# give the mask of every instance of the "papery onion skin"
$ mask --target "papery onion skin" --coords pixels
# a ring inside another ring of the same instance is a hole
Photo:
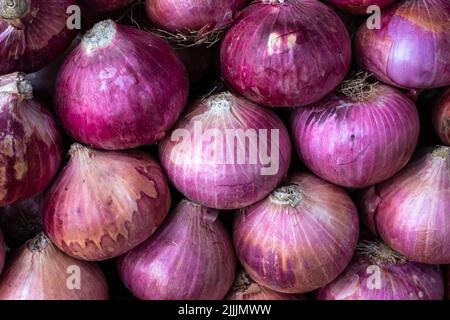
[[[18,71],[27,72],[33,72],[38,70],[53,60],[67,49],[75,36],[75,31],[67,29],[67,21],[70,15],[66,12],[69,6],[76,5],[75,0],[15,0],[12,2],[8,0],[0,0],[0,74],[3,75],[9,73]]]
[[[66,255],[55,247],[44,234],[39,234],[20,248],[9,257],[3,273],[0,278],[0,300],[108,300],[108,288],[106,280],[99,266],[92,262],[80,261]]]
[[[98,12],[107,12],[119,10],[124,9],[128,6],[132,4],[136,0],[79,0],[80,4],[86,6],[86,8],[90,8]]]
[[[56,174],[62,161],[62,137],[52,115],[38,102],[33,97],[32,88],[28,81],[24,80],[24,74],[15,73],[0,77],[0,164],[0,206],[8,205],[33,196],[43,191],[50,183]]]
[[[139,299],[154,300],[214,300],[223,299],[233,283],[236,266],[236,261],[230,236],[218,218],[219,211],[207,208],[187,200],[182,200],[157,232],[145,242],[125,255],[119,258],[118,268],[121,278],[130,291]]]
[[[450,3],[446,0],[417,0],[413,1],[403,1],[382,12],[381,28],[369,29],[365,23],[361,26],[357,36],[356,43],[357,57],[362,68],[375,74],[377,78],[386,83],[404,88],[434,88],[450,85],[450,21]]]
[[[349,35],[342,21],[332,9],[316,0],[286,0],[282,2],[258,0],[254,2],[241,13],[223,39],[221,50],[221,60],[223,77],[230,86],[250,100],[271,107],[295,107],[309,104],[319,100],[335,89],[344,78],[350,66],[351,56],[351,44]]]
[[[221,93],[196,101],[189,110],[179,121],[170,135],[165,138],[160,145],[159,152],[161,162],[172,184],[189,199],[211,208],[222,209],[235,209],[242,208],[263,199],[281,182],[289,167],[291,152],[290,138],[286,128],[279,118],[269,110],[229,93]],[[226,138],[227,129],[235,136],[243,132],[254,133],[256,138],[252,140],[245,138],[245,147],[230,138]],[[261,159],[267,155],[271,158],[265,165]],[[261,147],[261,143],[267,143],[266,151]],[[256,150],[250,149],[249,144],[257,146]],[[245,157],[244,161],[239,162],[239,156]],[[202,129],[196,131],[196,127]],[[229,157],[234,161],[228,161]],[[214,133],[211,138],[210,132]],[[232,152],[228,151],[233,147]]]
[[[357,15],[363,15],[372,12],[367,12],[368,7],[373,5],[377,6],[382,9],[397,1],[395,0],[327,0],[332,4],[338,8],[349,13]]]
[[[392,248],[410,260],[430,264],[450,264],[450,225],[449,221],[450,213],[450,147],[436,147],[436,148],[423,150],[401,171],[392,178],[382,183],[364,190],[361,195],[361,212],[372,232],[379,234],[384,241]]]
[[[324,181],[308,173],[295,173],[283,186],[277,189],[267,198],[241,211],[236,218],[233,229],[233,238],[239,260],[250,277],[260,284],[275,291],[287,293],[305,293],[321,287],[335,279],[345,268],[353,256],[359,233],[358,215],[355,206],[349,196],[340,188]]]
[[[238,10],[242,8],[249,0],[216,0],[212,1],[208,0],[146,0],[146,9],[148,17],[155,23],[165,30],[172,32],[194,32],[198,31],[209,32],[218,30],[230,24],[235,16]]]
[[[363,100],[357,99],[340,94],[334,94],[310,106],[297,108],[292,114],[291,123],[293,138],[299,155],[308,168],[320,177],[335,184],[346,187],[357,188],[367,187],[385,180],[391,177],[407,164],[414,152],[418,142],[420,126],[419,117],[415,104],[406,96],[398,90],[386,85],[374,85],[371,95]]]
[[[59,73],[56,85],[56,110],[65,129],[76,140],[97,148],[113,150],[126,149],[153,143],[164,137],[166,131],[174,124],[186,104],[189,84],[185,68],[173,49],[163,40],[147,32],[116,24],[111,19],[97,23],[84,37],[80,45],[76,47],[66,60]]]
[[[325,287],[320,289],[317,296],[317,300],[442,300],[444,297],[444,285],[443,276],[438,266],[417,263],[408,261],[399,257],[387,254],[386,258],[380,257],[373,257],[365,253],[358,253],[344,272],[336,279]],[[391,249],[377,249],[386,251]]]
[[[438,103],[433,110],[433,124],[436,132],[441,140],[445,145],[450,146],[450,88],[444,92],[442,96],[439,100]]]
[[[65,253],[79,259],[96,261],[109,259],[121,255],[146,240],[157,228],[165,218],[170,207],[171,198],[166,180],[158,163],[150,156],[140,153],[134,153],[98,151],[77,144],[73,144],[70,153],[70,160],[48,193],[44,206],[44,227],[51,240]]]
[[[0,230],[0,273],[1,275],[4,265],[6,252],[6,248],[3,236],[1,229]]]

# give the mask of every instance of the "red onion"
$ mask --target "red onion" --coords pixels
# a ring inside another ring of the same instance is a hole
[[[242,208],[263,199],[281,182],[289,167],[291,148],[288,132],[279,118],[270,111],[229,93],[220,93],[195,102],[188,113],[179,121],[171,135],[166,137],[160,145],[160,158],[171,182],[188,198],[208,207],[220,209],[233,209]]]
[[[450,2],[446,0],[405,0],[382,12],[380,28],[370,29],[366,23],[361,26],[356,39],[357,56],[362,67],[373,73],[383,82],[405,88],[432,88],[450,85],[450,28],[449,24],[450,18]]]
[[[377,6],[378,8],[382,9],[397,1],[398,0],[329,0],[329,2],[338,8],[347,12],[358,15],[366,14],[371,12],[367,12],[368,8],[373,5]]]
[[[347,187],[356,188],[366,187],[390,178],[406,164],[414,153],[418,141],[420,124],[419,117],[415,104],[406,96],[397,89],[381,84],[375,84],[363,90],[349,91],[342,90],[346,93],[331,95],[319,102],[310,106],[296,109],[292,116],[292,130],[297,149],[300,156],[309,169],[322,178],[336,184]]]
[[[70,150],[70,160],[48,193],[44,208],[44,228],[51,239],[61,250],[70,255],[84,260],[103,260],[115,257],[128,251],[148,238],[162,222],[166,216],[170,207],[170,194],[166,180],[157,162],[150,156],[139,153],[105,152],[93,150],[75,143]]]
[[[139,246],[120,258],[118,264],[118,270],[123,281],[130,291],[139,299],[156,300],[216,300],[224,297],[232,285],[235,273],[236,263],[232,243],[226,230],[218,219],[219,212],[183,199],[155,235]]]
[[[443,276],[438,266],[427,265],[408,261],[383,243],[371,242],[362,243],[358,253],[344,272],[336,279],[318,292],[318,300],[442,300],[444,297],[444,287]]]
[[[75,0],[0,0],[0,73],[1,75],[16,71],[33,72],[38,70],[53,60],[67,49],[75,36],[75,31],[67,29],[67,21],[70,15],[66,12],[68,7],[75,4]]]
[[[446,145],[450,146],[450,87],[444,93],[436,106],[433,111],[433,121],[434,127],[440,138]]]
[[[450,256],[450,147],[437,147],[431,150],[427,150],[420,154],[399,173],[389,180],[365,190],[362,195],[362,211],[369,227],[374,233],[378,233],[389,246],[410,260],[430,264],[450,264]]]
[[[67,132],[77,140],[98,148],[109,149],[124,149],[152,143],[164,137],[166,131],[173,125],[185,106],[188,92],[188,81],[185,68],[173,49],[163,40],[147,32],[116,24],[110,20],[98,22],[83,38],[80,45],[70,54],[62,67],[56,83],[56,108],[60,119]]]
[[[0,273],[1,275],[4,265],[6,252],[6,248],[1,229],[0,230]]]
[[[0,206],[4,206],[33,196],[43,191],[51,181],[57,172],[62,160],[62,140],[58,129],[50,113],[38,102],[33,99],[32,87],[28,81],[24,80],[24,74],[15,73],[0,77],[0,142],[1,158],[0,171],[1,175],[0,190]]]
[[[79,0],[80,4],[86,7],[87,8],[92,9],[99,12],[107,12],[119,10],[123,9],[132,4],[135,0]]]
[[[353,256],[359,233],[358,213],[350,197],[340,188],[323,181],[308,173],[295,173],[286,183],[277,189],[266,199],[241,211],[236,218],[233,231],[234,242],[238,257],[248,274],[259,284],[276,291],[288,293],[304,293],[322,287],[336,278],[345,268]]]
[[[221,51],[221,58],[223,77],[233,88],[254,102],[273,107],[291,107],[309,104],[318,101],[338,86],[349,69],[351,58],[351,42],[344,24],[332,9],[316,0],[259,0],[253,2],[247,9],[243,10],[223,39]]]
[[[108,300],[108,289],[106,280],[98,265],[92,262],[79,261],[66,255],[57,249],[45,235],[41,233],[21,247],[14,255],[10,256],[4,271],[0,279],[0,300]]]

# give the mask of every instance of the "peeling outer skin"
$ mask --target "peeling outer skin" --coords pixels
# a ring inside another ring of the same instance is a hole
[[[443,94],[441,98],[439,99],[438,104],[434,107],[433,112],[433,123],[435,130],[443,143],[448,146],[450,146],[450,88],[448,88]]]
[[[0,273],[1,275],[4,266],[6,251],[6,247],[3,236],[1,229],[0,231]]]
[[[15,0],[16,5],[25,4],[26,11],[21,16],[14,19],[7,19],[8,14],[6,11],[0,10],[0,58],[0,74],[6,74],[11,72],[20,71],[29,73],[37,71],[53,60],[68,48],[76,34],[74,30],[67,29],[67,20],[70,15],[66,12],[68,7],[76,4],[74,0]],[[0,7],[6,8],[11,0],[0,0]]]
[[[66,166],[48,193],[44,208],[44,229],[54,243],[64,252],[74,257],[85,260],[106,260],[120,255],[128,251],[148,238],[162,222],[166,216],[170,207],[170,194],[166,180],[157,162],[150,156],[138,153],[104,152],[86,148],[80,145],[73,145],[71,151],[71,158]]]

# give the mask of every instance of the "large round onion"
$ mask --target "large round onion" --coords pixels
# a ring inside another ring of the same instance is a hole
[[[427,265],[408,261],[403,257],[382,243],[374,242],[366,242],[361,244],[360,248],[350,264],[344,272],[336,279],[325,287],[319,290],[317,298],[320,300],[442,300],[444,297],[444,285],[443,276],[438,266]]]
[[[259,0],[254,2],[240,14],[224,38],[221,49],[221,59],[223,75],[225,79],[232,87],[251,100],[264,105],[275,107],[291,107],[309,104],[318,101],[334,89],[343,79],[349,69],[351,58],[351,45],[348,33],[343,23],[333,10],[316,0]]]
[[[440,138],[446,145],[450,146],[450,87],[444,93],[435,107],[433,111],[433,121],[434,127]]]
[[[0,73],[1,75],[16,71],[31,72],[37,71],[66,50],[70,45],[72,40],[75,36],[75,31],[67,29],[67,22],[70,15],[66,12],[68,7],[75,4],[75,0],[0,0]]]
[[[379,234],[389,246],[410,260],[432,264],[450,264],[450,147],[437,147],[431,150],[425,150],[419,155],[399,173],[389,180],[365,190],[362,195],[362,211],[369,226],[372,231]]]
[[[231,287],[234,279],[236,264],[232,242],[224,227],[218,219],[219,212],[186,200],[182,200],[154,236],[119,259],[118,267],[121,278],[130,291],[139,299],[156,300],[211,300],[222,299]]]
[[[76,47],[66,60],[60,71],[56,85],[56,109],[64,127],[70,135],[79,141],[102,149],[124,149],[152,143],[164,137],[166,131],[174,124],[184,107],[187,100],[188,88],[188,80],[185,68],[173,49],[164,41],[150,33],[117,24],[110,20],[97,23],[83,38],[80,45]]]
[[[160,145],[160,158],[163,166],[166,170],[170,180],[187,198],[211,208],[224,209],[234,209],[246,207],[267,196],[281,181],[289,167],[291,148],[288,132],[279,118],[270,111],[229,93],[221,93],[198,101],[191,107],[190,111],[179,121],[171,135],[167,136]]]
[[[33,99],[32,87],[28,81],[24,80],[24,74],[15,73],[0,77],[0,170],[1,174],[0,185],[0,206],[4,206],[33,196],[43,191],[51,181],[57,172],[62,160],[62,140],[58,129],[50,113],[40,103]]]
[[[362,67],[373,73],[383,82],[405,88],[432,88],[450,85],[450,2],[446,0],[405,0],[382,12],[381,28],[370,28],[365,22],[360,28],[356,39],[357,56]]]
[[[84,260],[103,260],[115,257],[128,251],[148,238],[162,222],[166,216],[170,207],[170,194],[166,180],[158,163],[150,156],[139,153],[129,153],[97,151],[74,143],[70,151],[70,160],[48,193],[44,208],[44,228],[51,239],[61,250],[70,255]]]
[[[347,12],[354,14],[360,15],[368,13],[367,10],[370,6],[374,5],[382,9],[397,1],[398,0],[327,0],[332,4],[338,8]]]
[[[6,252],[6,248],[1,229],[0,230],[0,273],[1,275],[4,265]]]
[[[261,285],[276,291],[288,293],[301,293],[308,292],[321,287],[335,279],[345,268],[353,256],[359,233],[358,215],[355,206],[349,196],[340,188],[323,181],[308,173],[295,173],[286,183],[277,189],[266,199],[241,211],[236,218],[233,231],[234,242],[238,257],[248,274]]]
[[[382,84],[367,87],[366,91],[358,90],[352,93],[331,95],[317,103],[307,107],[295,109],[292,116],[292,131],[298,152],[304,163],[316,174],[322,178],[338,185],[355,188],[366,187],[385,180],[391,177],[396,173],[409,161],[415,150],[419,135],[419,117],[415,104],[406,96],[398,90]]]
[[[57,249],[44,234],[40,233],[10,256],[4,271],[0,279],[0,300],[108,300],[108,289],[106,280],[98,265],[92,262],[80,261],[66,255]]]
[[[86,7],[94,10],[98,12],[106,12],[119,10],[123,9],[132,4],[135,0],[78,0],[80,4]]]

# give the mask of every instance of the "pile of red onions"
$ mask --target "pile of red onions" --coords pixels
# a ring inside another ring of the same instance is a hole
[[[220,93],[195,102],[174,128],[171,135],[167,136],[160,145],[160,160],[171,182],[188,198],[205,206],[218,209],[236,209],[245,207],[266,197],[281,181],[288,170],[291,154],[291,146],[288,132],[281,120],[271,111],[229,93]]]
[[[129,290],[139,299],[156,300],[210,300],[223,299],[232,285],[235,274],[236,262],[231,240],[226,230],[218,219],[219,212],[186,200],[182,200],[154,236],[119,259],[118,268],[121,278]]]
[[[450,29],[449,25],[450,9],[450,2],[446,0],[404,0],[382,12],[380,28],[372,28],[367,23],[361,26],[356,39],[357,56],[362,67],[373,73],[381,80],[386,83],[405,88],[432,88],[450,85]]]
[[[80,4],[85,6],[98,12],[105,12],[114,11],[118,10],[123,9],[132,4],[135,0],[78,0]]]
[[[4,266],[6,251],[6,247],[3,236],[1,229],[0,230],[0,273],[1,275]]]
[[[86,260],[104,260],[119,256],[133,248],[148,238],[164,220],[170,208],[170,194],[166,180],[158,163],[150,156],[140,153],[129,153],[97,151],[74,143],[70,151],[70,160],[48,193],[44,207],[44,227],[46,232],[55,245],[69,255]]]
[[[108,300],[108,288],[106,280],[98,265],[94,263],[77,260],[66,255],[57,249],[45,235],[45,234],[41,233],[18,249],[15,254],[10,256],[4,271],[0,278],[0,300]]]
[[[81,42],[67,58],[59,74],[56,85],[56,110],[65,129],[74,139],[98,148],[117,150],[135,147],[153,143],[163,138],[167,130],[174,124],[186,104],[188,92],[188,80],[185,68],[173,49],[163,40],[150,33],[117,24],[110,20],[97,23],[83,38]]]
[[[427,265],[409,261],[382,243],[376,242],[363,242],[357,253],[348,267],[340,276],[331,283],[319,290],[317,297],[320,300],[442,300],[444,297],[444,284],[442,272],[439,270],[439,266]]]
[[[418,112],[415,105],[408,97],[398,90],[389,86],[381,84],[375,84],[353,91],[331,95],[321,101],[307,107],[296,108],[292,116],[292,132],[299,156],[311,171],[320,177],[335,184],[347,187],[356,188],[366,187],[385,180],[391,177],[407,164],[414,152],[418,141],[420,125]],[[356,87],[361,82],[348,85]]]
[[[227,83],[250,100],[267,106],[278,107],[293,107],[309,104],[317,101],[336,88],[343,79],[349,69],[351,58],[351,42],[344,24],[333,10],[316,0],[258,0],[242,11],[223,39],[221,50],[221,63],[223,76]]]
[[[238,257],[247,273],[259,284],[275,291],[287,293],[304,293],[320,288],[335,279],[345,268],[353,256],[359,233],[359,226],[357,210],[349,196],[340,188],[323,181],[308,173],[295,173],[286,183],[277,189],[266,199],[241,211],[234,222],[233,237]]]
[[[399,173],[392,178],[382,183],[367,189],[361,195],[362,212],[369,227],[374,233],[378,233],[389,246],[410,260],[430,264],[450,264],[450,147],[435,147],[437,148],[424,150]]]
[[[43,191],[51,182],[60,166],[62,159],[62,143],[60,133],[52,116],[41,103],[33,99],[32,87],[28,81],[24,80],[24,74],[15,73],[0,77],[0,147],[1,153],[0,170],[2,177],[0,184],[0,206],[4,206],[33,196]]]
[[[38,70],[53,60],[67,49],[75,36],[75,31],[67,29],[67,22],[69,18],[67,11],[69,6],[75,5],[75,0],[0,0],[0,73],[1,75],[16,71],[33,72]]]
[[[434,127],[440,138],[446,145],[450,146],[450,88],[444,92],[442,96],[439,100],[433,111],[433,121]]]
[[[361,15],[368,13],[372,13],[373,11],[367,12],[370,6],[376,6],[381,9],[385,8],[397,0],[327,0],[332,4],[338,8],[352,14]]]

